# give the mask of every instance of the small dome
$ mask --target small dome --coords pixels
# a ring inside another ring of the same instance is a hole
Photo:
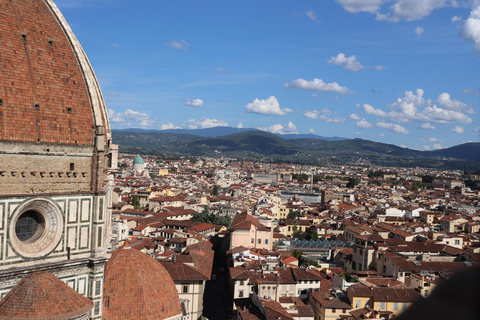
[[[168,318],[182,314],[180,300],[174,282],[169,274],[161,264],[146,254],[134,249],[118,249],[112,253],[112,257],[107,263],[105,271],[103,305],[103,319],[107,320],[122,319],[126,320],[130,319],[155,320]]]
[[[0,302],[0,320],[45,320],[49,319],[62,320],[73,319],[88,314],[92,309],[94,304],[91,300],[81,295],[72,289],[66,284],[51,273],[46,271],[40,271],[25,276]]]
[[[135,165],[136,164],[144,164],[144,161],[142,157],[138,155],[137,155],[134,160],[133,164]]]

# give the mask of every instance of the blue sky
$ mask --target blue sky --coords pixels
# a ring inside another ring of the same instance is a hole
[[[112,129],[137,127],[149,129],[204,128],[221,125],[235,127],[256,128],[275,133],[314,133],[318,135],[360,138],[422,150],[433,150],[472,141],[480,141],[480,0],[387,0],[245,1],[75,0],[55,0],[88,55],[101,85],[109,111]]]

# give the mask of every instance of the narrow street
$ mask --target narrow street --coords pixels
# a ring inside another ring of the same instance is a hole
[[[203,315],[210,320],[223,320],[231,318],[228,313],[228,307],[230,296],[230,284],[228,280],[228,268],[226,256],[226,252],[228,249],[229,241],[228,237],[223,239],[220,238],[212,239],[214,246],[215,253],[212,274],[212,280],[207,281],[204,297]]]

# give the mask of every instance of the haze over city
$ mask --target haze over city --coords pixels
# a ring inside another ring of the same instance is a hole
[[[57,4],[85,49],[98,77],[107,105],[113,129],[136,128],[154,129],[201,128],[220,126],[255,128],[275,133],[313,133],[317,135],[367,139],[422,150],[433,150],[478,140],[480,129],[478,119],[478,100],[480,93],[480,5],[479,1],[407,1],[357,0],[237,2],[218,1],[198,2],[143,1],[134,5],[130,1],[112,0],[104,1],[58,0]]]

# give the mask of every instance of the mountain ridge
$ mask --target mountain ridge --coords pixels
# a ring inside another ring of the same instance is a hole
[[[185,134],[189,134],[196,135],[202,137],[218,137],[237,133],[255,131],[263,131],[258,129],[252,128],[236,128],[224,126],[218,126],[218,127],[198,129],[167,129],[163,130],[153,129],[143,129],[139,128],[121,129],[115,129],[111,131],[141,132],[159,132],[168,133]],[[333,137],[329,137],[321,136],[313,134],[281,134],[273,133],[276,135],[281,137],[285,139],[300,139],[304,138],[319,139],[334,141],[347,140],[347,138],[339,137],[335,136]]]
[[[319,139],[302,138],[296,139],[286,139],[281,136],[259,130],[239,132],[217,137],[202,137],[197,135],[176,133],[161,131],[147,131],[135,132],[120,130],[113,130],[113,140],[120,145],[120,151],[125,152],[148,154],[162,154],[170,156],[211,156],[216,154],[231,157],[264,161],[327,164],[344,164],[373,165],[405,167],[428,167],[442,169],[468,169],[480,166],[480,143],[468,143],[440,150],[430,151],[422,151],[405,148],[390,144],[381,143],[357,138],[334,141]]]

